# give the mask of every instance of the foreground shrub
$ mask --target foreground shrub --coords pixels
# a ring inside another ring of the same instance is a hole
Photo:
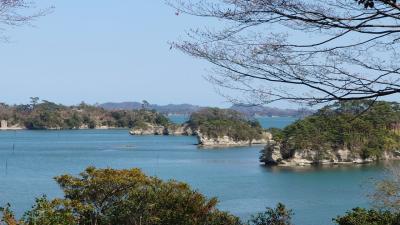
[[[256,214],[254,217],[253,215],[250,221],[249,220],[249,225],[292,225],[291,219],[294,214],[293,214],[292,210],[288,210],[282,203],[278,203],[278,205],[274,208],[267,208],[266,212]]]
[[[64,175],[55,178],[65,194],[65,198],[49,200],[45,197],[37,199],[35,205],[24,215],[20,221],[15,220],[9,208],[3,209],[3,223],[10,225],[109,225],[234,225],[240,225],[239,218],[216,209],[217,199],[213,198],[209,199],[200,193],[190,188],[187,184],[175,181],[165,181],[144,175],[139,169],[124,170],[104,169],[98,169],[90,167],[78,176]]]
[[[138,169],[126,169],[122,170],[108,169],[97,169],[93,167],[89,167],[78,176],[64,175],[55,178],[64,193],[64,197],[50,200],[45,196],[38,198],[32,208],[23,215],[21,219],[16,219],[9,205],[0,209],[0,225],[293,225],[292,220],[293,212],[280,202],[275,208],[267,208],[265,212],[256,214],[246,223],[242,223],[239,218],[229,213],[221,211],[216,208],[217,198],[208,198],[184,183],[175,181],[163,181],[157,178],[147,176]],[[334,218],[333,222],[339,225],[400,225],[400,213],[396,211],[355,208],[344,215]]]
[[[356,208],[347,212],[344,216],[340,216],[332,220],[339,225],[400,225],[400,214],[396,213],[392,213],[389,211],[384,211],[372,210],[374,209],[369,210],[361,208]]]

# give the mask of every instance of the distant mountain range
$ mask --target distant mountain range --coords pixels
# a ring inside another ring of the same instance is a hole
[[[188,115],[201,109],[205,107],[195,105],[187,104],[171,104],[165,105],[149,104],[145,104],[138,102],[119,102],[121,103],[107,102],[109,103],[100,104],[99,106],[105,109],[112,110],[124,110],[140,109],[144,107],[148,109],[152,109],[164,114],[175,114]],[[302,117],[313,114],[316,111],[304,108],[300,109],[282,109],[274,107],[257,106],[237,105],[232,105],[231,109],[241,112],[248,116],[283,116],[298,117]]]

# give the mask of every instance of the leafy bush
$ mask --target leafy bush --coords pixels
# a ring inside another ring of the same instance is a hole
[[[349,211],[343,216],[339,216],[333,220],[336,224],[341,225],[400,225],[400,214],[396,213],[392,213],[388,211],[369,210],[361,208],[355,208]]]
[[[249,225],[292,225],[291,219],[294,214],[293,214],[292,210],[288,210],[282,203],[278,203],[276,207],[277,208],[267,208],[266,212],[255,214],[257,215],[252,216],[251,220],[249,221]]]
[[[240,222],[239,218],[229,213],[216,209],[217,198],[207,198],[197,191],[190,188],[187,184],[175,181],[163,181],[157,178],[147,176],[138,169],[125,169],[121,170],[107,169],[97,169],[93,167],[89,167],[78,176],[64,175],[55,178],[64,193],[64,198],[58,198],[50,200],[45,196],[38,198],[32,208],[24,214],[20,220],[16,219],[9,205],[0,209],[0,225],[109,225],[113,224],[124,225],[136,225],[140,224],[153,225],[292,225],[293,211],[285,207],[281,202],[274,208],[267,208],[266,211],[252,216],[247,223]],[[391,211],[359,208],[355,208],[343,215],[332,219],[337,225],[400,225],[400,213]]]
[[[197,191],[191,189],[187,184],[175,181],[163,181],[157,178],[144,175],[139,169],[122,170],[106,169],[98,169],[91,166],[78,176],[64,175],[55,178],[66,196],[60,199],[49,200],[45,197],[39,198],[31,210],[27,212],[17,224],[22,225],[38,224],[43,225],[108,225],[112,224],[125,225],[134,225],[138,224],[157,225],[240,225],[239,219],[231,214],[216,209],[217,199],[213,198],[209,199]],[[16,221],[7,207],[3,212],[4,222],[9,225],[6,221]]]

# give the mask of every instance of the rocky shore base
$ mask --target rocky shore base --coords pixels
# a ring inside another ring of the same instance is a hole
[[[209,137],[197,130],[193,130],[188,124],[178,125],[174,125],[169,127],[161,126],[157,126],[150,124],[146,124],[145,128],[135,128],[131,129],[129,133],[132,135],[159,135],[190,136],[196,136],[198,140],[198,144],[202,146],[218,147],[235,146],[244,146],[262,144],[268,144],[272,137],[271,133],[265,132],[262,134],[262,138],[258,139],[246,140],[235,140],[234,138],[226,136],[218,137]]]
[[[263,133],[262,138],[258,139],[246,140],[235,140],[231,137],[227,136],[217,137],[209,137],[199,132],[196,133],[199,145],[206,146],[244,146],[253,145],[266,144],[271,140],[272,136],[270,133],[266,132]]]
[[[162,126],[158,126],[151,124],[146,124],[145,127],[137,128],[137,127],[130,130],[129,133],[132,135],[173,135],[180,136],[182,135],[187,136],[191,136],[197,134],[186,124],[184,124],[180,126],[176,125],[168,126],[169,127]]]
[[[289,167],[298,166],[323,165],[357,164],[365,164],[373,162],[380,160],[391,160],[400,159],[400,151],[387,151],[382,154],[381,157],[371,157],[365,158],[360,154],[356,152],[352,151],[348,149],[336,149],[338,150],[327,149],[323,151],[318,151],[310,149],[299,150],[291,151],[287,151],[278,144],[271,141],[265,147],[261,152],[260,161],[264,163],[269,166],[285,166]]]

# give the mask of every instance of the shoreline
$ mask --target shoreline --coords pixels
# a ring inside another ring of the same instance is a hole
[[[74,130],[129,130],[130,128],[126,127],[116,128],[118,127],[113,127],[101,128],[103,127],[95,128],[70,128],[72,129],[66,128],[67,129],[61,128],[55,128],[37,129],[31,129],[19,127],[10,127],[8,128],[0,128],[0,132],[3,131],[20,131],[24,130],[31,131],[55,131]]]
[[[28,130],[26,128],[18,127],[9,127],[5,128],[0,128],[0,131],[9,131],[24,130]]]
[[[400,161],[400,160],[399,156],[395,158],[376,160],[366,159],[367,160],[362,160],[346,161],[338,162],[308,163],[288,162],[284,163],[272,164],[267,164],[260,162],[260,164],[266,167],[271,168],[316,168],[330,167],[351,166],[355,166],[370,165],[384,163],[389,163],[393,162]]]

